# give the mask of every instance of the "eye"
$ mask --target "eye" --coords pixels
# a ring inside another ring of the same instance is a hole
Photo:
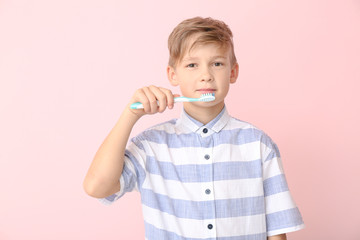
[[[223,66],[223,63],[219,62],[215,62],[214,65],[215,66],[220,67],[218,66]]]
[[[189,68],[193,68],[197,65],[193,63],[189,64],[185,67]]]

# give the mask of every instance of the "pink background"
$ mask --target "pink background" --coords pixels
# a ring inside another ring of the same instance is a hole
[[[47,239],[144,239],[139,193],[130,193],[109,208],[83,193],[82,182],[96,151],[119,117],[121,112],[136,89],[151,84],[163,86],[179,92],[168,84],[165,71],[168,58],[167,38],[172,29],[183,19],[196,16],[209,16],[223,20],[230,26],[234,34],[235,49],[240,67],[239,80],[231,89],[227,99],[227,108],[234,117],[253,123],[269,134],[280,148],[290,189],[302,213],[306,226],[304,230],[288,234],[288,239],[360,240],[360,175],[359,147],[360,31],[360,2],[355,0],[255,1],[170,1],[101,1],[67,0],[63,1],[31,0],[1,0],[0,5],[0,235],[0,240]],[[132,135],[156,123],[178,116],[182,107],[180,103],[171,111],[141,119]]]

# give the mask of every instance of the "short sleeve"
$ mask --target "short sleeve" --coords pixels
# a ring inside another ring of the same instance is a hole
[[[120,191],[109,196],[104,198],[99,199],[100,202],[106,205],[110,205],[123,196],[127,192],[138,191],[139,187],[142,183],[145,177],[145,164],[146,155],[143,146],[142,141],[138,138],[133,138],[125,151],[124,158],[124,165],[122,173],[120,179],[119,178],[120,184]]]
[[[263,181],[265,201],[266,217],[267,235],[271,236],[285,233],[299,230],[305,227],[301,214],[290,193],[283,168],[279,150],[276,144],[265,134],[262,138],[261,143],[263,167]]]

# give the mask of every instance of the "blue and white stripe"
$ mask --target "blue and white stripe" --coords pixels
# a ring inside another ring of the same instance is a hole
[[[274,142],[262,131],[250,124],[231,117],[224,108],[221,113],[209,123],[204,125],[192,118],[184,111],[180,118],[160,124],[148,129],[132,139],[125,153],[125,166],[120,180],[121,190],[117,193],[101,200],[104,204],[111,204],[126,193],[135,190],[140,191],[144,218],[146,239],[151,240],[170,239],[183,240],[209,239],[232,240],[265,240],[269,236],[298,230],[304,227],[301,215],[290,194],[284,173],[278,148]],[[207,133],[203,132],[203,128],[207,128]]]

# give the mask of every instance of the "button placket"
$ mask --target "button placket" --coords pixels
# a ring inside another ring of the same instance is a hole
[[[213,165],[214,167],[213,163],[214,159],[212,157],[214,149],[213,148],[213,140],[211,136],[209,140],[210,141],[205,149],[204,148],[203,155],[203,159],[209,167],[209,172],[207,172],[209,181],[203,183],[203,191],[202,193],[205,199],[212,201],[215,201],[214,190],[214,180],[213,171],[214,173]],[[215,211],[213,208],[212,211]]]
[[[207,171],[203,173],[206,175],[206,181],[202,182],[202,189],[200,193],[205,201],[209,201],[209,204],[206,211],[209,211],[210,217],[209,219],[204,221],[203,230],[207,232],[206,234],[208,238],[216,238],[217,233],[216,229],[215,220],[216,215],[215,210],[214,182],[214,173],[213,164],[214,160],[213,156],[214,146],[213,131],[205,127],[200,130],[200,135],[204,141],[202,141],[202,145],[203,149],[201,158],[203,163],[208,167],[206,167]]]
[[[207,234],[206,234],[208,238],[215,238],[217,237],[216,232],[217,232],[216,229],[215,219],[211,219],[213,220],[205,221],[204,224],[204,231],[207,231]]]
[[[202,138],[207,138],[205,137],[211,136],[212,132],[213,134],[212,130],[206,127],[204,127],[200,129],[200,133]]]
[[[202,186],[203,189],[201,194],[203,195],[205,199],[209,201],[213,201],[215,200],[214,196],[213,187],[213,165],[211,160],[210,162],[210,154],[206,153],[204,155],[204,160],[202,161],[206,161],[206,165],[209,166],[209,170],[206,174],[208,175],[208,181],[203,183]]]

